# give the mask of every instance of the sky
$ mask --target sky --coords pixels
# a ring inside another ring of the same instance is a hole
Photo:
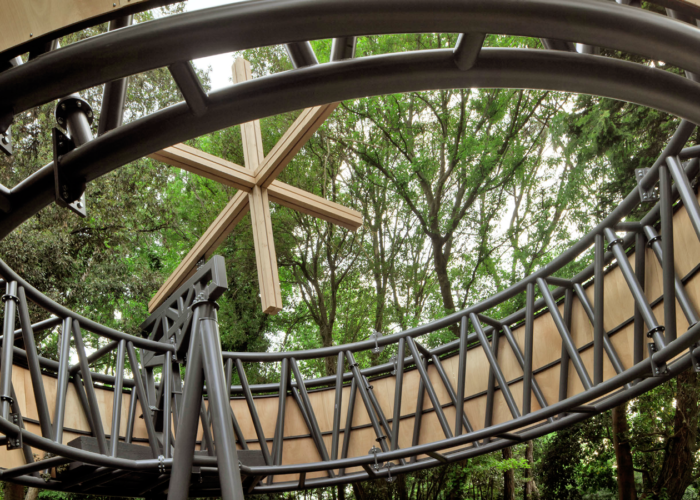
[[[208,57],[192,61],[198,69],[206,70],[207,67],[211,67],[210,77],[211,79],[211,90],[217,90],[227,86],[232,85],[231,74],[231,68],[233,61],[231,52]],[[190,0],[185,3],[185,10],[189,12],[213,7],[221,5],[234,3],[241,0]]]

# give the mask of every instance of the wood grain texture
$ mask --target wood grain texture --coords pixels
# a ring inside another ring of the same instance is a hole
[[[132,0],[128,2],[124,0],[117,2],[113,0],[2,0],[2,24],[0,28],[0,52],[9,48],[54,31],[114,11],[131,4],[141,2],[146,0]]]

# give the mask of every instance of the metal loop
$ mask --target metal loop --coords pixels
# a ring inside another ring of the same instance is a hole
[[[647,242],[648,247],[652,247],[653,243],[657,241],[661,240],[662,236],[658,234],[647,241],[649,242]]]

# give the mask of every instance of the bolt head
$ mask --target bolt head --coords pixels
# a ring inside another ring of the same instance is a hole
[[[60,117],[57,119],[58,123],[62,125],[64,120],[62,120],[64,119]]]
[[[2,136],[2,143],[6,145],[9,144],[9,140],[6,136]]]
[[[79,109],[80,107],[81,109],[82,105],[81,101],[77,101],[76,104]]]
[[[66,109],[66,104],[64,103],[61,104],[61,109],[64,110]]]
[[[33,37],[33,33],[30,33],[29,37],[30,35],[30,38]]]

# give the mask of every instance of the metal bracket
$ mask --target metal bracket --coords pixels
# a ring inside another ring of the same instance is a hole
[[[374,332],[370,335],[370,339],[375,341],[375,348],[371,349],[374,354],[380,354],[385,348],[385,346],[379,346],[378,341],[382,337],[382,333],[378,331],[374,330]]]
[[[165,462],[165,458],[162,454],[157,457],[158,459],[158,470],[160,474],[164,474],[166,471]]]
[[[61,161],[63,156],[74,149],[75,145],[71,138],[66,135],[55,127],[52,132],[53,146],[53,160],[54,172],[55,198],[58,205],[71,210],[82,217],[86,217],[85,183],[84,180],[71,179],[65,175],[61,168]]]
[[[375,462],[373,466],[372,466],[376,472],[377,471],[385,465],[383,463],[380,467],[380,465],[378,462],[377,453],[381,452],[381,449],[380,449],[375,446],[373,446],[369,451],[368,453],[374,455],[374,460]]]
[[[655,327],[650,330],[646,333],[647,338],[652,338],[657,331],[658,333],[663,334],[665,331],[665,327],[660,325],[660,326]]]
[[[646,190],[642,188],[640,183],[642,179],[646,176],[650,169],[648,168],[640,168],[635,170],[635,177],[637,181],[641,202],[650,202],[659,200],[659,190],[657,184],[654,184],[650,189]]]
[[[695,344],[691,345],[689,349],[690,355],[694,370],[696,373],[700,373],[700,358],[694,355],[694,349],[700,347],[700,343],[693,343]]]
[[[19,300],[17,296],[11,294],[7,294],[7,293],[2,295],[1,300],[3,303],[7,301],[7,300],[11,300],[18,304],[19,304]]]
[[[653,354],[657,352],[656,344],[652,342],[647,344],[649,352],[649,359],[652,371],[652,376],[657,377],[662,376],[668,374],[668,369],[665,363],[660,365],[656,363],[653,359]]]
[[[20,431],[16,435],[12,436],[8,435],[7,438],[7,449],[10,450],[21,448],[23,445],[22,435]],[[10,419],[12,423],[19,427],[20,426],[19,415],[18,413],[10,413]],[[11,402],[12,402],[12,398],[6,398]],[[5,399],[6,397],[1,398]]]
[[[11,130],[9,127],[4,133],[0,133],[0,150],[10,157],[13,153],[13,149]]]
[[[396,465],[392,462],[388,462],[384,464],[387,469],[388,475],[389,476],[385,479],[388,483],[392,483],[396,481],[396,477],[392,476],[390,470],[391,472],[391,467],[395,466]]]
[[[397,374],[398,364],[398,357],[396,356],[392,356],[389,361],[392,363],[394,368],[393,369],[391,373],[391,375],[395,376]]]

